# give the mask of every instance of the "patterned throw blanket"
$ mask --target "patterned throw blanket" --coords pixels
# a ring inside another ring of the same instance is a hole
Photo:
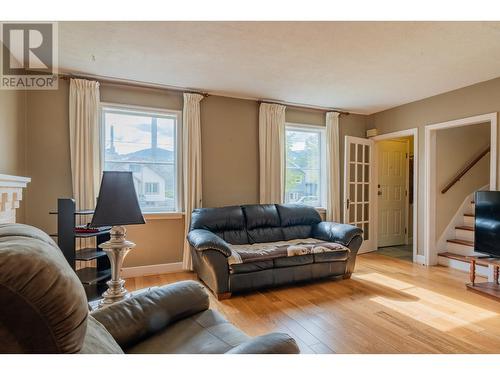
[[[342,251],[351,251],[346,247],[337,243],[327,242],[311,238],[305,239],[296,239],[288,241],[284,241],[264,243],[257,243],[250,245],[230,245],[231,255],[228,259],[229,265],[268,260],[278,258],[295,256],[319,253]]]

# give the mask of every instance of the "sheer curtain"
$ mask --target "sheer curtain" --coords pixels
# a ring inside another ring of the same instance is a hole
[[[285,164],[284,160],[285,156],[285,106],[276,104],[261,103],[259,113],[259,148],[260,170],[260,204],[273,203],[282,203],[284,196],[284,170]]]
[[[201,132],[200,109],[200,103],[203,98],[201,94],[188,93],[184,93],[183,122],[182,134],[183,142],[183,179],[184,201],[185,221],[183,261],[183,268],[187,270],[192,270],[192,261],[189,244],[186,239],[187,234],[189,230],[192,210],[202,206],[202,176],[201,153]]]
[[[339,118],[339,113],[335,112],[328,112],[326,115],[326,129],[327,179],[326,220],[340,222],[340,150],[340,141]]]
[[[99,82],[80,79],[70,79],[69,106],[70,150],[73,194],[76,204],[76,209],[94,209],[100,182],[100,150],[99,107],[100,99],[99,86]]]

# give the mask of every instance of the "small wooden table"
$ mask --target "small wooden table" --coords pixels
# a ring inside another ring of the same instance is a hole
[[[500,300],[500,259],[496,258],[488,258],[474,257],[470,256],[472,257],[467,257],[470,262],[470,270],[469,274],[470,278],[470,283],[466,284],[466,287],[470,290],[479,293],[488,297]],[[476,264],[489,267],[489,266],[493,266],[493,282],[485,282],[477,283],[475,282],[476,274]]]

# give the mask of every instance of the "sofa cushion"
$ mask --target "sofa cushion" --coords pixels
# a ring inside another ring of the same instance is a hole
[[[331,262],[346,261],[349,257],[350,249],[346,248],[341,245],[338,245],[343,247],[339,247],[338,251],[319,253],[313,254],[315,263],[327,262]]]
[[[301,225],[312,225],[321,222],[321,218],[318,212],[313,207],[297,204],[286,204],[282,205],[278,204],[276,207],[280,217],[282,227]]]
[[[347,247],[337,243],[326,242],[312,238],[298,239],[287,241],[283,241],[242,245],[229,245],[231,252],[231,256],[227,257],[230,273],[240,273],[255,272],[272,268],[279,268],[296,266],[322,262],[345,261],[348,259],[350,251]]]
[[[285,257],[273,259],[274,265],[275,268],[292,267],[301,265],[310,264],[314,262],[313,256],[312,254],[308,254],[306,255],[295,256],[289,257]]]
[[[25,353],[75,353],[80,351],[83,345],[86,331],[88,310],[87,299],[82,284],[52,239],[39,229],[21,224],[0,224],[0,300],[6,308],[0,309],[0,319],[3,329],[8,331],[6,337],[15,338],[15,349]],[[0,352],[9,352],[10,342],[0,339]]]
[[[229,269],[231,274],[236,273],[244,273],[255,272],[260,271],[266,269],[272,269],[274,266],[273,260],[266,260],[264,261],[259,261],[237,264],[233,264],[229,265]]]
[[[248,336],[224,319],[220,314],[213,310],[206,310],[170,325],[160,332],[127,349],[125,353],[133,353],[138,354],[142,353],[153,354],[182,354],[184,353],[195,354],[225,353],[240,344],[248,340]]]
[[[282,228],[283,238],[285,240],[289,240],[299,238],[306,238],[311,237],[311,226],[320,222],[321,222],[321,218],[316,210],[312,207],[294,204],[289,204],[285,205],[276,205],[280,218],[280,223]]]
[[[255,262],[259,262],[267,260],[272,260],[276,258],[291,257],[312,253],[315,244],[324,243],[323,241],[312,238],[305,239],[298,239],[287,241],[281,241],[262,243],[258,243],[242,245],[229,245],[232,254],[227,259],[229,265]]]
[[[272,242],[284,240],[278,212],[275,204],[266,204],[264,205],[247,205],[242,207],[245,215],[249,244],[257,243]]]
[[[103,325],[90,315],[89,314],[87,324],[87,329],[82,349],[80,350],[79,354],[123,354],[123,351],[112,336],[105,328]]]
[[[242,208],[239,206],[226,206],[228,207],[214,208],[199,208],[192,211],[190,230],[197,229],[205,229],[210,231],[221,237],[227,242],[233,244],[245,244],[250,242],[247,235],[245,217]]]

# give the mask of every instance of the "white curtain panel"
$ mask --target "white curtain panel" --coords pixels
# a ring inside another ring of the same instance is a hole
[[[331,221],[340,222],[340,141],[339,118],[339,113],[335,112],[328,112],[326,115],[326,150],[327,173],[326,220]]]
[[[283,203],[284,194],[285,140],[285,106],[276,104],[261,103],[259,113],[259,149],[260,171],[260,204],[275,203]]]
[[[201,136],[200,103],[203,98],[201,94],[188,93],[184,93],[183,122],[182,134],[183,140],[183,182],[184,200],[185,222],[185,235],[183,257],[183,268],[186,270],[192,270],[192,261],[189,244],[186,239],[190,227],[191,213],[193,209],[202,207],[202,179]]]
[[[95,207],[100,181],[100,144],[99,111],[100,95],[98,82],[80,79],[70,79],[69,106],[70,151],[73,194],[76,204],[77,209],[92,209]]]

